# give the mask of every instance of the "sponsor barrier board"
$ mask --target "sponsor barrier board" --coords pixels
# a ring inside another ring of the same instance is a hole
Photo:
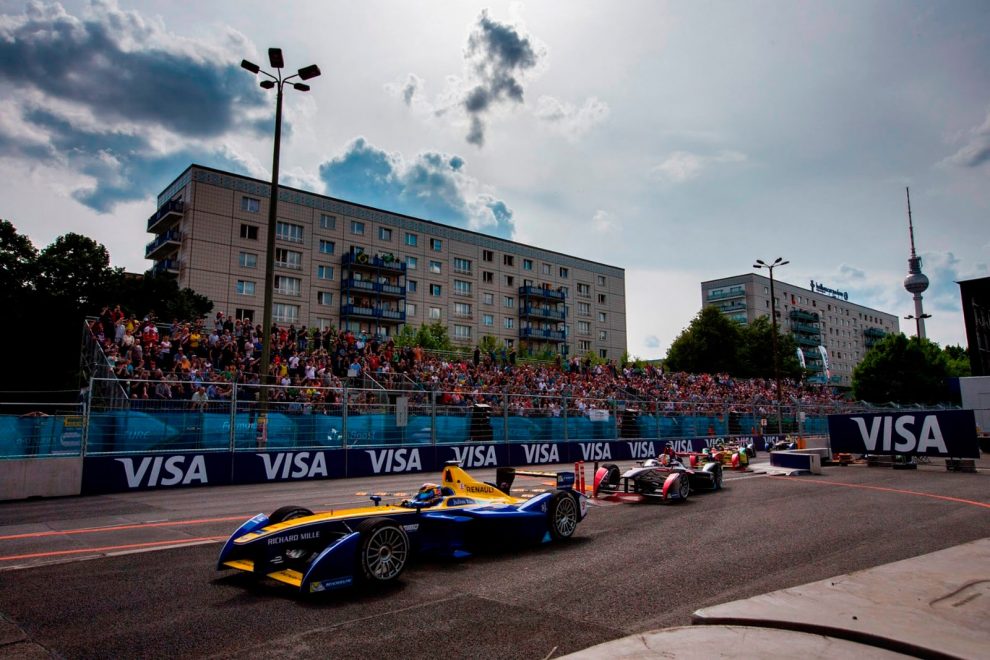
[[[972,410],[944,410],[891,412],[869,414],[831,415],[827,418],[832,452],[858,454],[901,455],[918,455],[961,458],[979,458],[974,414]]]

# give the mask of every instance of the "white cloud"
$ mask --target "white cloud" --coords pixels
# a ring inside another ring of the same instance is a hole
[[[706,156],[685,151],[674,151],[662,162],[653,168],[652,173],[659,180],[677,184],[682,183],[698,178],[703,170],[715,164],[728,164],[745,162],[747,159],[746,155],[736,151],[722,151],[710,156]]]
[[[537,107],[534,113],[537,118],[545,122],[564,135],[571,141],[575,141],[584,135],[597,125],[606,121],[610,112],[608,104],[595,97],[587,98],[581,108],[547,95],[538,98]]]
[[[617,223],[615,217],[609,212],[602,210],[597,210],[592,219],[592,227],[595,232],[602,233],[609,233],[617,229]]]
[[[942,164],[974,168],[990,161],[990,110],[982,124],[969,130],[965,136],[966,142],[957,152],[943,160]]]

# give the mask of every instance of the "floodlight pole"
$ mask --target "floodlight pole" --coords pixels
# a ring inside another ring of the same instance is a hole
[[[779,266],[787,265],[790,261],[784,261],[782,257],[778,257],[776,260],[769,264],[759,259],[754,263],[754,268],[759,269],[765,268],[769,270],[770,288],[770,298],[772,333],[772,345],[773,367],[776,388],[777,408],[777,417],[778,435],[782,435],[782,421],[781,417],[782,395],[779,368],[777,337],[778,331],[776,319],[776,300],[775,295],[773,269]]]
[[[287,77],[282,78],[282,69],[284,65],[281,49],[269,48],[270,63],[276,71],[275,75],[261,69],[256,65],[246,60],[242,60],[241,67],[256,75],[260,73],[268,78],[259,84],[264,89],[276,88],[276,110],[272,170],[266,238],[265,275],[263,321],[263,340],[259,371],[260,381],[259,404],[259,415],[266,415],[268,407],[269,387],[272,383],[270,373],[272,340],[275,246],[277,221],[278,189],[283,92],[283,84],[296,77],[306,80],[321,75],[317,65],[310,65]],[[309,91],[309,86],[302,83],[293,83],[293,87],[299,91]]]

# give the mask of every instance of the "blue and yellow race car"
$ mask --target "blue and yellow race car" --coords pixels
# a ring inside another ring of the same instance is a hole
[[[360,583],[383,584],[398,578],[415,552],[462,558],[486,547],[546,542],[570,538],[587,512],[587,498],[574,489],[574,472],[547,473],[498,468],[495,484],[475,481],[455,461],[443,467],[441,484],[425,484],[413,499],[390,505],[381,504],[380,497],[372,496],[372,506],[316,514],[302,507],[284,506],[269,516],[259,514],[241,525],[225,543],[217,563],[218,570],[236,569],[290,584],[306,594],[328,591]],[[555,478],[555,488],[526,499],[510,496],[511,485],[517,475]]]

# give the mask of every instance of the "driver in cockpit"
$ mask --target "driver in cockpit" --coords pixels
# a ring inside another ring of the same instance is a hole
[[[403,505],[415,507],[430,507],[440,503],[443,498],[443,490],[438,484],[432,483],[424,483],[420,488],[412,500],[406,500]]]

